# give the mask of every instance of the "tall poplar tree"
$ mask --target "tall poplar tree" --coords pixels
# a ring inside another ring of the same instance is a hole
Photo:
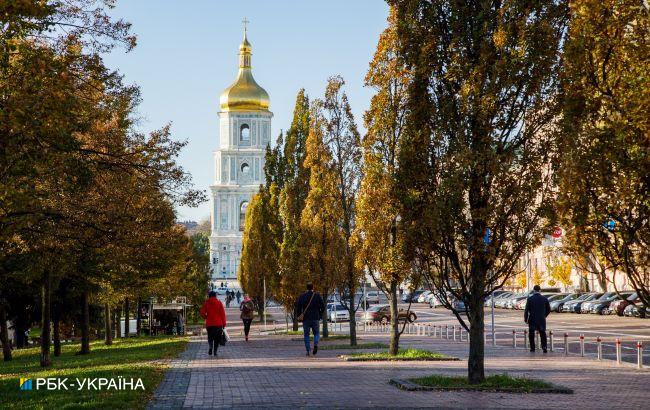
[[[461,2],[409,0],[388,0],[396,8],[400,53],[413,75],[409,91],[409,114],[407,130],[400,142],[400,191],[403,207],[402,221],[407,231],[407,247],[417,264],[442,293],[448,291],[466,303],[468,327],[460,312],[455,312],[462,325],[470,329],[468,380],[472,385],[484,381],[484,298],[514,274],[517,262],[527,249],[536,245],[546,230],[548,209],[554,198],[549,169],[553,153],[551,133],[557,113],[557,95],[560,52],[568,16],[566,1],[540,0],[529,2]]]
[[[304,208],[309,188],[310,173],[309,168],[305,166],[306,151],[310,125],[309,100],[303,88],[297,94],[292,123],[286,134],[286,141],[284,147],[284,157],[286,165],[285,184],[280,197],[280,212],[283,225],[283,236],[280,254],[280,281],[277,294],[280,301],[291,316],[294,330],[298,330],[298,323],[293,311],[296,302],[299,295],[304,289],[304,285],[308,277],[308,273],[305,267],[305,242],[301,235],[301,215]]]
[[[325,121],[321,114],[322,102],[318,100],[313,103],[309,135],[307,139],[307,154],[305,160],[305,165],[310,170],[309,191],[301,217],[301,237],[304,242],[304,249],[309,277],[326,301],[334,289],[345,281],[347,268],[346,249],[348,245],[341,224],[343,213],[337,187],[338,177],[336,170],[332,165],[332,154],[324,143]],[[323,319],[323,338],[328,336],[327,319]]]
[[[355,265],[354,249],[351,245],[351,239],[356,217],[355,202],[358,192],[361,179],[361,163],[362,157],[360,137],[346,94],[343,90],[345,83],[342,77],[338,76],[329,77],[323,100],[317,100],[314,105],[314,126],[319,127],[325,149],[328,155],[327,162],[323,163],[335,174],[335,190],[327,199],[337,201],[330,206],[341,211],[338,222],[345,241],[345,251],[340,255],[345,267],[345,277],[338,287],[341,303],[348,308],[350,319],[350,345],[356,345],[356,311],[358,307],[355,304],[356,293],[363,275],[362,271]]]
[[[407,90],[410,76],[398,54],[397,36],[395,22],[395,11],[391,9],[388,28],[381,34],[375,54],[366,77],[366,85],[374,88],[376,92],[371,101],[370,109],[364,114],[367,131],[362,144],[364,153],[363,178],[356,206],[356,223],[353,240],[358,268],[369,272],[375,283],[387,297],[391,313],[391,328],[389,352],[394,355],[398,354],[400,332],[398,318],[398,287],[410,275],[411,267],[404,253],[404,231],[400,223],[401,203],[398,198],[399,152],[399,143],[404,131],[407,114]]]

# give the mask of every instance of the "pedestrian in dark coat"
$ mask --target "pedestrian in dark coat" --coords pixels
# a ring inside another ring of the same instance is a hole
[[[546,318],[551,311],[549,302],[547,298],[540,294],[541,287],[535,284],[532,295],[528,297],[524,312],[524,320],[529,326],[529,335],[530,351],[535,352],[535,331],[539,332],[541,340],[541,346],[544,353],[547,353],[546,320]]]
[[[254,305],[251,299],[247,295],[246,294],[242,303],[241,301],[240,308],[241,313],[240,316],[244,325],[245,341],[249,341],[249,335],[251,324],[254,318],[255,313],[254,309]]]
[[[301,294],[298,299],[295,308],[295,313],[298,320],[303,322],[304,342],[308,357],[310,354],[310,331],[314,333],[314,347],[312,353],[315,356],[318,350],[319,334],[319,323],[325,310],[325,306],[321,295],[313,290],[313,284],[307,283],[307,291]]]

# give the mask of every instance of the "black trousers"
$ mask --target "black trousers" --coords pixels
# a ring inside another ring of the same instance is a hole
[[[528,333],[530,350],[533,351],[535,350],[535,331],[538,331],[540,335],[541,346],[543,350],[547,350],[547,338],[545,329],[545,325],[537,324],[529,324],[529,335]]]
[[[209,349],[216,353],[218,349],[221,338],[222,337],[223,327],[219,326],[207,326],[208,341]]]
[[[244,332],[246,337],[248,337],[251,325],[253,319],[242,319],[244,326]]]

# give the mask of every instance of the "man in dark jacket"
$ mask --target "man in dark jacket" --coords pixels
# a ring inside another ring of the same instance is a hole
[[[302,320],[303,324],[304,337],[304,341],[308,357],[310,354],[310,329],[313,333],[314,337],[314,346],[312,354],[316,355],[318,349],[319,333],[319,321],[321,320],[325,307],[323,300],[320,294],[313,290],[313,284],[309,283],[307,285],[307,291],[301,294],[298,299],[295,308],[295,313],[299,321]]]
[[[528,297],[524,313],[524,320],[529,326],[529,335],[530,351],[535,352],[535,331],[539,332],[541,340],[541,346],[544,353],[547,353],[546,320],[546,318],[551,311],[548,299],[540,294],[541,287],[535,284],[532,295]]]

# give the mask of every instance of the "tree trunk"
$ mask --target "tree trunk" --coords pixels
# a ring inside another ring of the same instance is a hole
[[[469,314],[470,328],[470,340],[468,364],[468,380],[470,384],[479,384],[485,380],[484,363],[484,311],[481,299],[482,292],[477,292],[474,288],[471,296],[474,300],[469,305],[470,310]]]
[[[53,315],[53,332],[54,352],[54,356],[58,358],[61,354],[61,350],[60,327],[60,318],[59,309],[56,303],[55,303]]]
[[[47,367],[51,366],[50,349],[51,333],[50,329],[51,325],[50,309],[51,299],[51,275],[48,269],[44,274],[42,289],[42,309],[41,332],[41,348],[40,367]]]
[[[323,317],[322,320],[322,331],[320,337],[325,338],[329,337],[329,332],[328,325],[327,316]],[[327,304],[328,296],[328,294],[327,294],[322,295],[322,296],[325,302],[325,304]],[[327,311],[324,313],[327,315]]]
[[[349,323],[350,345],[355,346],[357,345],[356,324],[356,314],[355,307],[356,287],[354,283],[354,278],[353,273],[349,273],[349,277],[350,281],[349,288],[350,299],[349,306]]]
[[[121,316],[122,308],[121,304],[115,308],[115,335],[118,339],[122,337],[121,324]]]
[[[292,327],[293,331],[298,331],[299,329],[299,323],[295,314],[294,316],[293,314],[292,319]]]
[[[112,316],[109,302],[106,302],[104,308],[105,335],[105,345],[112,345],[113,337],[111,326]]]
[[[125,318],[124,337],[127,338],[130,336],[130,317],[129,312],[130,306],[128,297],[126,297],[125,300],[124,310]]]
[[[139,336],[140,336],[141,332],[141,321],[140,314],[141,304],[141,300],[139,297],[137,300],[136,320],[136,335]]]
[[[86,290],[84,290],[82,298],[82,305],[83,311],[81,329],[81,349],[78,354],[90,354],[90,325],[89,302],[89,292]]]
[[[397,281],[394,280],[390,282],[389,306],[391,314],[391,318],[390,323],[391,327],[390,331],[389,354],[393,355],[397,355],[399,348],[399,337],[400,339],[399,327],[398,306]]]
[[[8,361],[12,360],[11,346],[8,335],[6,308],[4,302],[0,302],[0,341],[2,345],[3,357],[3,361]]]

